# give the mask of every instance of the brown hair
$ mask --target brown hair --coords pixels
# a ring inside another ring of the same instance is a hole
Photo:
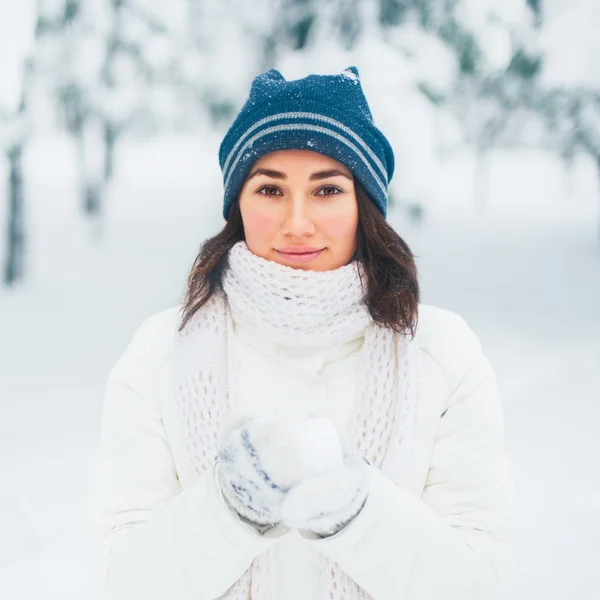
[[[416,331],[420,293],[417,269],[412,252],[404,241],[388,223],[356,179],[355,186],[358,208],[358,222],[355,253],[350,260],[359,260],[364,267],[367,281],[365,302],[375,323],[405,335],[408,329],[413,337]],[[228,253],[235,243],[245,239],[243,224],[238,199],[232,203],[226,224],[218,234],[202,243],[188,278],[180,330],[184,328],[187,322],[210,298],[218,286],[221,290],[221,276],[228,263]]]

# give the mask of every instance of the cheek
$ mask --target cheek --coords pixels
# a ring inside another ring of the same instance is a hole
[[[330,239],[338,240],[341,242],[346,241],[353,242],[358,222],[358,217],[356,212],[353,211],[345,214],[341,214],[324,215],[320,220],[320,224],[323,231]]]
[[[244,229],[247,240],[255,240],[259,241],[263,238],[272,236],[278,229],[278,222],[276,216],[267,212],[254,209],[243,213],[243,217]]]

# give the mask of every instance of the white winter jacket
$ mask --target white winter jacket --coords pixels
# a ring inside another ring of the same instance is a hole
[[[257,555],[267,551],[271,565],[270,598],[277,600],[316,599],[316,558],[320,552],[336,562],[376,600],[509,600],[515,571],[512,531],[514,523],[514,478],[505,446],[503,410],[493,369],[484,354],[477,337],[461,316],[447,310],[421,303],[416,340],[422,354],[419,429],[407,490],[401,490],[376,467],[368,467],[371,491],[364,509],[345,529],[330,538],[315,539],[281,526],[262,536],[234,516],[224,504],[213,469],[199,478],[189,470],[172,403],[172,352],[179,305],[156,314],[145,320],[108,376],[101,425],[101,445],[95,471],[91,513],[99,576],[107,600],[212,600],[223,594],[242,574]],[[347,428],[363,337],[320,351],[274,345],[234,316],[236,347],[241,359],[241,402],[267,409],[275,402],[311,402],[322,408],[339,429]]]

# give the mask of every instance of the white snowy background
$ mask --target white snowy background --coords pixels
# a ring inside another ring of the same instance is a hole
[[[184,2],[143,0],[132,5],[143,11],[145,27],[131,19],[129,36],[147,36],[149,16],[166,26],[174,38],[151,37],[146,47],[151,65],[168,65],[175,55],[188,81],[205,82],[201,97],[230,99],[239,108],[252,77],[264,67],[277,66],[287,78],[337,71],[356,63],[377,122],[394,142],[398,164],[393,187],[397,201],[388,219],[416,253],[424,302],[458,311],[475,330],[495,368],[504,401],[507,444],[517,479],[517,546],[520,570],[515,600],[596,599],[600,593],[600,496],[598,422],[600,415],[600,164],[591,152],[575,151],[567,162],[554,138],[539,136],[536,143],[495,143],[486,148],[483,162],[465,123],[458,123],[446,104],[423,99],[422,82],[442,98],[450,98],[459,78],[456,56],[432,33],[411,22],[381,38],[369,1],[361,17],[363,36],[351,49],[334,43],[326,25],[314,33],[313,45],[302,51],[281,51],[271,65],[252,51],[261,31],[278,30],[267,0],[254,3],[201,2],[202,52],[196,55],[186,46]],[[195,106],[193,90],[154,89],[151,112],[160,115],[160,127],[143,120],[120,137],[115,147],[113,178],[103,182],[93,120],[81,146],[56,121],[51,107],[50,84],[70,75],[91,90],[101,69],[88,31],[85,53],[75,28],[67,42],[45,46],[33,36],[37,9],[64,9],[64,0],[0,2],[0,140],[3,151],[22,144],[24,251],[20,277],[0,288],[0,597],[12,600],[101,598],[92,565],[88,523],[89,490],[92,462],[99,442],[99,421],[106,376],[140,324],[148,315],[178,302],[200,242],[221,229],[221,182],[216,152],[224,131],[201,112],[181,114]],[[600,7],[595,0],[544,0],[541,26],[521,34],[545,56],[539,85],[600,90]],[[492,73],[506,68],[515,34],[526,20],[523,1],[461,0],[457,20],[472,28],[481,44],[480,62]],[[106,84],[92,94],[105,123],[128,122],[139,110],[139,82],[112,92]],[[6,264],[10,161],[0,157],[0,266]],[[44,74],[33,82],[26,120],[19,111],[24,57],[34,55],[48,66]],[[89,215],[82,210],[82,183],[100,192],[101,212]],[[101,36],[108,1],[90,0],[92,29]],[[337,3],[321,3],[319,23],[338,23]],[[116,70],[123,82],[132,82],[126,63]],[[87,164],[81,165],[81,147],[86,149]],[[586,132],[599,122],[587,119]],[[532,114],[523,123],[536,123]]]

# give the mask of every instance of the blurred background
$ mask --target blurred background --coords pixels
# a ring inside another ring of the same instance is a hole
[[[92,461],[99,444],[99,420],[107,374],[145,317],[179,302],[200,243],[222,227],[222,187],[217,155],[220,139],[244,101],[253,76],[275,66],[288,80],[357,66],[376,122],[395,147],[397,169],[391,185],[388,220],[416,253],[424,302],[457,311],[471,324],[495,368],[504,403],[506,436],[517,482],[517,549],[520,565],[516,600],[595,599],[600,595],[598,427],[600,383],[600,3],[595,0],[168,0],[0,0],[0,409],[0,596],[12,600],[101,598],[91,560],[87,515]]]

